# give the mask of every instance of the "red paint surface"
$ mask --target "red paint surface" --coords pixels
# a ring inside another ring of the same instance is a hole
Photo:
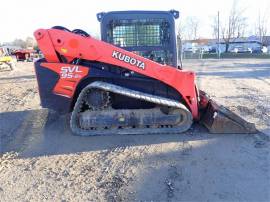
[[[59,75],[59,79],[53,90],[54,93],[57,94],[71,98],[74,94],[77,86],[81,79],[82,79],[88,74],[89,70],[89,68],[87,67],[77,65],[73,65],[62,63],[41,63],[41,66],[45,67],[55,72]],[[63,71],[63,66],[65,70],[68,66],[70,70],[75,69],[81,71],[79,72],[73,72],[69,75],[73,76],[70,78],[68,78],[64,75],[66,74],[65,72],[67,71]]]
[[[48,62],[59,62],[55,52],[56,51],[66,57],[70,61],[75,58],[79,58],[88,60],[97,61],[119,66],[161,81],[174,88],[180,93],[190,109],[194,119],[199,119],[198,102],[195,84],[195,73],[191,71],[181,70],[167,65],[163,65],[142,57],[136,54],[114,46],[105,42],[89,37],[85,37],[74,34],[73,33],[55,29],[39,29],[34,34],[41,49],[45,57]],[[130,64],[112,57],[112,51],[117,51],[141,61],[145,63],[145,69],[141,69],[136,66]]]

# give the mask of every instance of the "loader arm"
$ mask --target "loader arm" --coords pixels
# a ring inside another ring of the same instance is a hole
[[[91,61],[95,61],[118,66],[118,67],[127,69],[135,72],[158,80],[174,88],[181,95],[192,114],[194,120],[199,120],[198,97],[195,82],[195,73],[191,71],[181,70],[167,65],[163,65],[150,60],[133,53],[107,43],[90,37],[85,37],[61,30],[55,29],[39,29],[34,34],[35,37],[44,56],[49,63],[61,63],[60,55],[64,57],[69,63],[76,59],[82,59]]]

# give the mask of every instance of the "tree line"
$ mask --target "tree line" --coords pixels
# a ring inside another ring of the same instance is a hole
[[[214,39],[218,39],[218,32],[220,37],[224,41],[227,53],[229,47],[229,43],[238,38],[245,37],[249,33],[258,37],[264,46],[266,42],[264,37],[268,34],[267,25],[269,23],[268,18],[268,12],[262,13],[260,10],[257,15],[256,23],[252,25],[252,29],[249,25],[248,19],[245,15],[245,9],[239,5],[239,1],[235,0],[232,6],[228,16],[224,18],[218,22],[218,15],[212,17],[211,21],[212,36]],[[200,21],[197,17],[191,16],[193,17],[188,17],[184,20],[180,21],[178,31],[178,38],[181,40],[193,40],[198,39],[198,31],[200,27]]]
[[[0,45],[9,45],[14,46],[25,49],[29,47],[31,47],[35,49],[37,49],[37,45],[35,39],[32,37],[26,37],[26,39],[18,39],[18,38],[12,41],[13,42],[7,42]]]

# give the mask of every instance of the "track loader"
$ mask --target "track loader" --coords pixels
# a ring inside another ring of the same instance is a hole
[[[60,113],[70,114],[70,127],[73,133],[79,135],[136,134],[179,133],[186,131],[190,128],[193,122],[203,123],[212,133],[256,133],[255,125],[247,122],[224,107],[219,105],[198,89],[195,83],[195,72],[184,70],[177,66],[177,52],[175,35],[174,20],[180,14],[176,11],[126,11],[103,13],[96,14],[101,24],[101,40],[95,39],[83,30],[77,29],[72,31],[60,26],[56,26],[49,29],[38,29],[34,34],[39,47],[45,57],[35,62],[35,69],[38,82],[41,105],[46,108],[52,109]]]

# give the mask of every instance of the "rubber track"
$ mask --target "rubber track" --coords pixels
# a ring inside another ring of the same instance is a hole
[[[95,81],[84,88],[81,92],[75,104],[74,109],[71,115],[70,123],[70,127],[73,133],[77,135],[84,136],[104,135],[127,134],[133,135],[148,134],[179,133],[183,132],[189,129],[192,123],[192,116],[188,109],[181,103],[177,102],[174,100],[162,97],[136,91],[126,88],[112,84],[100,81]],[[143,100],[161,105],[177,108],[181,109],[187,112],[188,115],[187,120],[188,118],[187,124],[178,127],[168,128],[142,128],[128,129],[122,128],[124,129],[92,130],[85,130],[78,127],[77,118],[84,95],[88,90],[93,88],[100,89],[114,93],[119,94],[138,99]]]

